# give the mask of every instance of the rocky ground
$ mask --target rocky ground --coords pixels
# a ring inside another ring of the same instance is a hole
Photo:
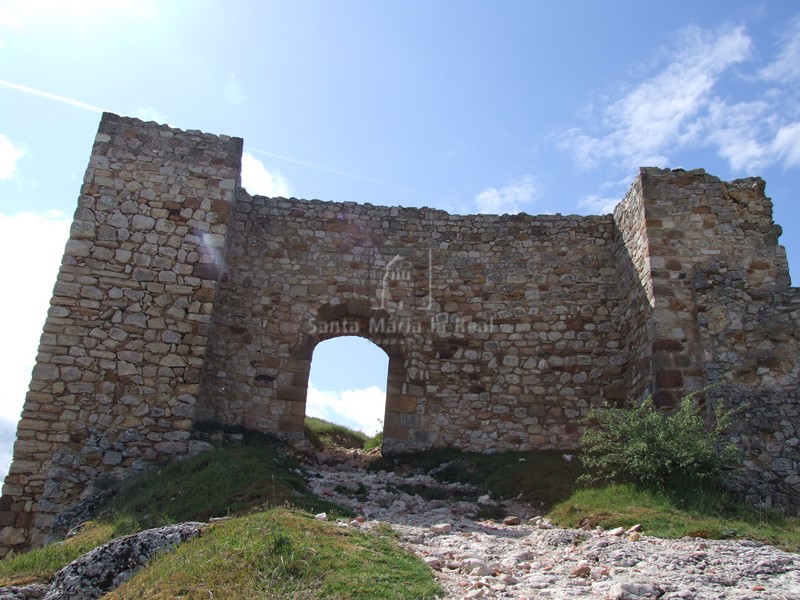
[[[484,517],[501,515],[496,502],[477,488],[462,484],[438,484],[431,473],[411,475],[386,471],[370,472],[365,467],[370,458],[359,451],[341,451],[315,455],[307,471],[312,492],[354,510],[356,519],[339,521],[339,526],[368,529],[391,526],[404,546],[421,557],[433,569],[449,599],[475,598],[548,599],[597,598],[619,600],[646,598],[675,599],[800,599],[800,556],[750,541],[719,541],[690,538],[668,540],[651,537],[639,528],[585,531],[556,528],[531,507],[516,501],[503,501],[503,508],[511,515],[495,521]],[[119,538],[94,550],[61,569],[51,584],[0,588],[0,600],[92,600],[120,584],[158,552],[200,534],[203,523],[182,523]],[[316,518],[328,520],[328,516],[320,513]]]
[[[432,567],[450,598],[572,599],[577,598],[630,599],[638,598],[687,599],[714,598],[724,599],[800,599],[800,556],[750,541],[721,541],[690,538],[671,540],[655,538],[637,530],[586,531],[555,528],[527,505],[503,502],[512,516],[500,521],[481,520],[475,515],[492,512],[493,502],[488,496],[476,497],[479,492],[464,485],[440,485],[429,475],[403,476],[388,472],[367,473],[357,452],[336,460],[329,456],[309,471],[313,492],[354,510],[360,517],[340,526],[370,528],[386,523],[399,533],[402,543]],[[408,491],[419,491],[432,500]]]

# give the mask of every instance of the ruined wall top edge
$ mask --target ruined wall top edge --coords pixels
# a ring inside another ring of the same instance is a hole
[[[243,146],[243,138],[220,134],[215,134],[203,132],[199,130],[185,130],[152,121],[144,121],[138,118],[122,116],[108,112],[104,112],[98,130],[98,134],[114,135],[126,130],[133,132],[137,130],[147,134],[156,134],[166,137],[177,135],[200,142],[204,140],[210,143],[230,145],[233,150],[238,149],[240,154]]]
[[[532,224],[547,224],[568,221],[577,221],[589,224],[596,223],[611,223],[612,215],[571,215],[553,214],[531,215],[525,213],[497,215],[493,214],[469,214],[451,213],[443,210],[426,207],[413,207],[377,205],[347,201],[331,201],[315,199],[310,200],[298,198],[270,197],[256,195],[251,197],[254,204],[260,203],[284,210],[298,208],[304,211],[331,211],[344,214],[382,216],[404,219],[408,218],[421,220],[461,222],[466,221],[487,224],[519,223]]]

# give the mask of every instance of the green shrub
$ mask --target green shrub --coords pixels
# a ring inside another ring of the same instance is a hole
[[[376,435],[372,437],[367,439],[364,444],[364,450],[368,452],[375,448],[379,448],[382,446],[383,438],[383,431],[379,431]]]
[[[722,440],[734,413],[730,411],[717,411],[713,424],[707,427],[694,393],[683,398],[677,410],[672,412],[656,408],[650,396],[628,408],[603,407],[592,410],[585,420],[587,427],[582,438],[583,451],[582,460],[587,472],[580,480],[588,482],[630,481],[663,489],[684,485],[700,484],[720,479],[724,470],[732,466],[736,457],[736,448],[731,444],[723,445]]]

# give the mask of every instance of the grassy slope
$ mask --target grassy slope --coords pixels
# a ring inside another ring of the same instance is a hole
[[[307,511],[346,516],[348,511],[308,494],[303,479],[294,471],[299,465],[276,450],[268,441],[248,434],[243,446],[218,449],[129,479],[115,501],[107,507],[96,523],[88,524],[76,537],[0,562],[0,586],[49,581],[59,568],[112,537],[167,523],[232,515],[245,515],[213,525],[208,534],[155,561],[152,566],[143,570],[120,597],[209,598],[208,589],[214,589],[216,598],[301,598],[336,597],[359,598],[429,598],[440,591],[429,568],[414,556],[400,549],[391,537],[363,534],[312,519]],[[148,582],[158,580],[158,589],[148,589]],[[300,509],[287,510],[287,503]]]
[[[206,520],[210,518],[241,514],[256,507],[282,506],[288,504],[315,512],[326,511],[345,516],[344,510],[307,494],[303,477],[293,471],[300,465],[268,446],[252,442],[238,447],[220,448],[185,461],[171,464],[159,470],[150,471],[127,481],[109,508],[110,516],[120,529],[136,530],[184,520]]]
[[[359,431],[353,430],[345,426],[329,422],[325,420],[313,417],[306,417],[304,430],[306,437],[316,449],[320,449],[338,446],[339,447],[354,449],[362,449],[369,438],[363,433]]]
[[[281,508],[228,521],[216,526],[207,534],[180,547],[174,552],[160,557],[107,598],[121,600],[146,597],[151,599],[188,598],[224,598],[228,599],[279,598],[418,599],[435,597],[441,591],[428,570],[414,556],[400,549],[390,535],[365,533],[316,520],[308,515]]]
[[[114,528],[109,524],[88,523],[83,528],[80,534],[62,543],[56,543],[15,556],[10,557],[0,561],[0,587],[48,581],[60,568],[96,547],[105,543],[114,537]]]
[[[679,538],[685,536],[716,539],[737,538],[753,539],[796,552],[800,551],[800,519],[783,517],[773,512],[760,513],[731,501],[719,492],[705,491],[698,493],[685,492],[679,495],[638,488],[631,484],[616,484],[595,488],[578,490],[567,499],[554,507],[549,516],[555,523],[565,527],[594,527],[598,525],[608,528],[620,526],[628,527],[641,522],[645,534],[668,538]]]

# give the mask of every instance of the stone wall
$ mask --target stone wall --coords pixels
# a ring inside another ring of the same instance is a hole
[[[652,279],[650,269],[649,244],[641,178],[636,178],[622,202],[615,207],[614,216],[616,227],[616,263],[619,291],[619,319],[622,344],[625,386],[624,391],[616,400],[619,405],[628,400],[642,398],[651,392],[651,362],[654,334],[651,320],[654,302]]]
[[[241,139],[180,130],[106,114],[100,124],[44,330],[0,506],[0,554],[40,542],[56,516],[79,501],[88,507],[95,496],[90,483],[123,476],[187,453],[193,424],[206,420],[302,438],[310,364],[317,343],[344,334],[371,339],[389,355],[383,449],[388,452],[444,446],[484,452],[512,449],[574,448],[579,444],[582,418],[593,405],[624,403],[652,392],[661,405],[672,405],[682,393],[720,382],[707,396],[711,403],[748,401],[734,434],[748,475],[736,485],[751,501],[795,513],[800,508],[797,421],[797,358],[798,290],[789,287],[788,268],[761,179],[724,182],[701,171],[643,169],[612,216],[451,215],[437,210],[251,196],[240,188]]]
[[[746,273],[747,286],[754,289],[784,288],[789,286],[788,266],[784,249],[777,242],[781,229],[772,221],[772,203],[764,194],[764,181],[755,177],[726,183],[700,169],[691,172],[643,168],[640,176],[648,240],[650,272],[653,289],[653,312],[651,316],[653,392],[657,404],[672,406],[685,392],[703,388],[706,384],[703,374],[703,353],[695,323],[696,308],[692,284],[695,268],[713,259],[735,265]]]
[[[302,432],[311,351],[318,341],[341,333],[365,336],[386,351],[390,359],[384,438],[385,450],[407,450],[443,445],[479,451],[530,448],[574,448],[579,436],[578,419],[613,392],[617,398],[624,392],[614,244],[615,230],[612,217],[450,215],[437,210],[265,198],[240,195],[233,218],[227,270],[216,305],[200,415],[205,419],[269,431]]]
[[[55,515],[87,492],[88,485],[104,474],[120,475],[185,453],[194,419],[210,321],[231,206],[239,185],[242,139],[172,129],[104,113],[95,141],[38,350],[37,361],[18,427],[13,459],[0,502],[0,547],[6,548],[39,542]]]
[[[752,288],[748,285],[750,274],[736,266],[732,269],[725,263],[711,262],[696,268],[693,284],[696,291],[697,322],[703,351],[704,378],[712,387],[708,394],[713,405],[722,404],[726,409],[739,411],[731,440],[740,448],[743,471],[736,479],[735,489],[743,494],[751,504],[766,508],[778,508],[785,512],[796,513],[800,502],[800,397],[797,392],[800,379],[800,288]]]

